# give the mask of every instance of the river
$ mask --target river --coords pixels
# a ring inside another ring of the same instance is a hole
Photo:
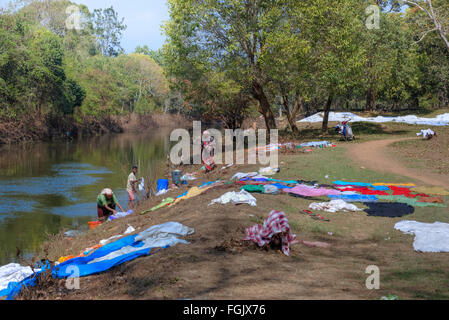
[[[128,200],[126,189],[127,178],[134,164],[139,166],[138,177],[143,176],[146,181],[162,177],[165,171],[166,157],[170,149],[169,130],[158,130],[141,134],[125,134],[94,137],[67,142],[34,143],[30,144],[0,147],[0,266],[18,260],[18,256],[30,259],[50,234],[55,234],[64,229],[73,230],[87,230],[89,221],[97,220],[96,199],[102,189],[108,187],[112,188],[122,206],[126,208]]]

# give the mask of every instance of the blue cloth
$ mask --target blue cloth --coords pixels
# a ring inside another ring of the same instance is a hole
[[[333,183],[334,185],[351,186],[369,187],[374,187],[373,185],[369,183],[355,182],[336,181],[335,181]]]
[[[280,180],[269,178],[267,179],[270,181],[277,182],[287,184],[296,184],[294,185],[298,184],[298,181],[290,180],[291,181]]]
[[[131,246],[137,248],[143,246],[143,241],[135,241],[136,235],[131,235],[106,245],[93,252],[92,254],[86,257],[73,258],[50,269],[50,264],[46,265],[41,272],[31,276],[18,283],[9,283],[8,288],[0,292],[0,296],[7,296],[7,300],[13,300],[20,292],[23,286],[31,287],[36,285],[36,278],[43,272],[50,272],[54,278],[66,278],[71,276],[75,276],[73,269],[75,266],[79,272],[76,276],[82,277],[99,273],[106,271],[116,266],[128,261],[133,260],[141,256],[150,255],[151,248],[147,248],[119,256],[113,259],[101,261],[94,263],[88,263],[95,259],[103,257],[124,247]]]
[[[310,142],[301,144],[300,147],[315,147],[331,145],[332,144],[327,141],[323,141],[319,142]]]
[[[134,242],[137,235],[132,235],[111,243],[105,246],[100,248],[90,255],[86,257],[75,258],[67,261],[55,267],[52,273],[55,278],[66,278],[72,275],[73,271],[69,268],[77,267],[79,271],[78,277],[82,277],[103,272],[108,270],[113,267],[145,255],[149,255],[151,248],[147,248],[130,253],[122,255],[110,260],[106,260],[94,263],[89,263],[94,260],[103,257],[124,247],[130,246],[136,248],[143,246],[143,241]]]
[[[378,201],[378,198],[374,195],[365,195],[355,194],[353,195],[328,195],[330,196],[327,196],[333,200],[339,199],[343,200],[347,202],[374,202]]]
[[[272,183],[271,185],[275,186],[280,189],[290,189],[292,188],[285,185],[278,183]]]
[[[268,182],[270,181],[266,178],[245,178],[239,181],[248,181],[263,182]]]
[[[48,261],[41,270],[41,271],[26,278],[20,282],[11,282],[9,283],[7,288],[1,291],[0,292],[0,297],[2,297],[7,296],[5,300],[14,300],[14,299],[21,291],[23,287],[32,287],[36,285],[36,281],[39,276],[43,273],[50,272],[51,268],[51,267]]]
[[[389,187],[385,186],[375,186],[374,189],[376,191],[389,191],[390,189]]]

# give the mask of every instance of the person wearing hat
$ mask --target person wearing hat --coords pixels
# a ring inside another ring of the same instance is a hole
[[[115,209],[117,205],[121,210],[123,212],[125,211],[121,206],[118,201],[111,189],[107,188],[106,188],[98,195],[97,200],[97,211],[99,220],[103,222],[107,220],[111,215],[116,213],[117,211]]]

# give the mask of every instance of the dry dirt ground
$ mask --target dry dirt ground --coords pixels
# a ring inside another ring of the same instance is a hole
[[[79,238],[67,239],[59,235],[50,240],[43,249],[43,255],[53,261],[64,255],[75,254],[87,247],[97,244],[99,240],[124,232],[128,225],[133,225],[138,233],[153,225],[171,221],[176,221],[195,229],[195,233],[187,238],[189,245],[181,244],[129,262],[104,273],[80,279],[80,290],[70,291],[65,289],[63,280],[45,284],[23,292],[21,299],[290,299],[379,299],[382,295],[395,294],[402,299],[449,299],[449,260],[445,254],[421,254],[413,251],[413,237],[394,231],[393,226],[402,218],[394,219],[367,216],[365,212],[322,214],[332,220],[328,222],[317,221],[299,213],[313,201],[284,195],[255,195],[258,201],[256,208],[245,205],[209,205],[210,201],[229,191],[239,190],[235,184],[213,189],[195,198],[183,201],[175,206],[161,209],[145,215],[137,214],[105,224]],[[302,240],[327,242],[331,246],[327,248],[313,248],[298,244],[292,246],[291,257],[284,256],[280,251],[261,249],[254,245],[242,242],[246,228],[257,223],[262,223],[270,211],[275,209],[285,211],[293,231]],[[301,153],[281,156],[281,178],[298,179],[310,178],[307,170],[315,170],[324,176],[328,159],[342,157],[343,153],[340,143],[335,150],[316,150],[311,153]],[[223,171],[218,170],[208,175],[201,175],[196,185],[203,181],[213,181],[219,178],[228,179],[235,173],[254,171],[255,167],[242,166]],[[369,265],[381,266],[381,290],[367,290],[365,281],[369,275],[364,272]],[[425,208],[414,214],[419,218],[428,219],[435,210]],[[159,202],[160,198],[143,202],[136,211],[150,208]],[[166,195],[172,197],[185,192],[185,188]],[[438,211],[440,221],[445,222],[445,211]],[[186,168],[189,173],[199,168]],[[355,171],[348,166],[347,172]]]
[[[390,172],[422,181],[425,184],[431,186],[441,186],[449,189],[449,175],[434,173],[430,169],[422,168],[413,168],[407,167],[402,159],[398,159],[397,154],[391,152],[390,146],[399,142],[414,142],[416,145],[417,139],[416,137],[413,138],[400,138],[370,141],[359,144],[352,144],[348,145],[348,148],[350,156],[361,165],[374,170]],[[416,152],[416,148],[411,148],[411,153]],[[426,141],[418,141],[418,143],[429,143]],[[415,156],[415,161],[420,161],[420,159]],[[436,149],[434,148],[434,154]]]

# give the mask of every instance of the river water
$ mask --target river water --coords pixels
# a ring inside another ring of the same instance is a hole
[[[126,189],[127,178],[134,164],[139,166],[138,178],[143,176],[146,181],[162,177],[165,171],[166,157],[170,149],[169,130],[158,130],[141,134],[131,134],[111,135],[65,142],[36,143],[17,146],[4,146],[0,148],[0,266],[17,260],[17,254],[28,259],[38,250],[49,234],[55,234],[64,229],[84,230],[88,229],[88,222],[97,220],[96,199],[101,190],[107,187],[112,188],[122,206],[126,209],[128,200]]]

